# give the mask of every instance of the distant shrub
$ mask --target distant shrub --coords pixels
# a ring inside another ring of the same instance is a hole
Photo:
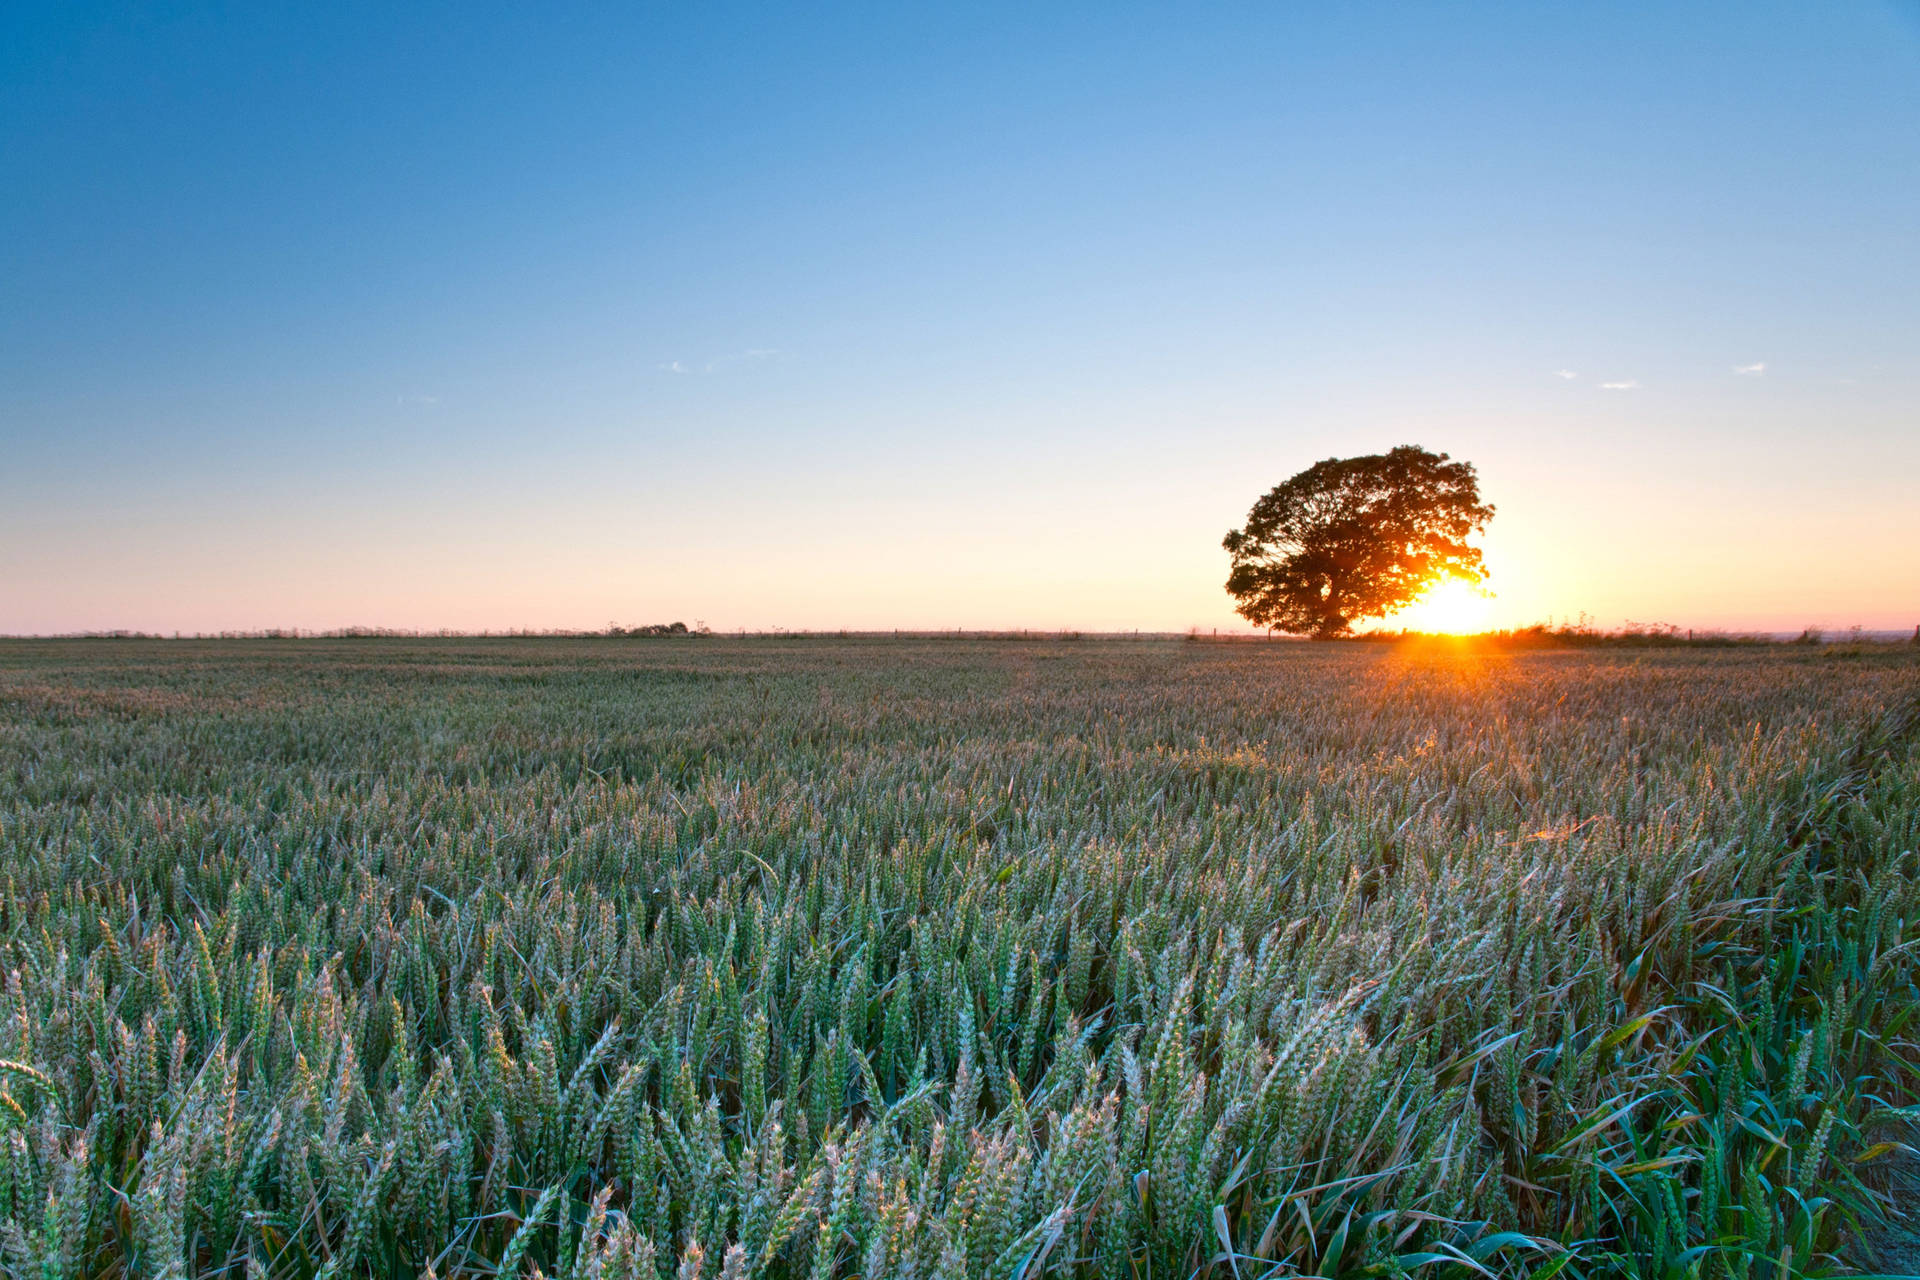
[[[702,624],[691,630],[684,622],[676,621],[670,623],[623,627],[610,623],[605,633],[608,637],[621,638],[655,638],[711,635],[711,629]]]

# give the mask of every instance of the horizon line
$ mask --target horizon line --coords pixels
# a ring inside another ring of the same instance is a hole
[[[90,629],[56,632],[0,632],[0,642],[120,641],[199,642],[346,640],[456,640],[571,639],[691,641],[711,639],[836,639],[1105,640],[1294,641],[1312,638],[1260,629],[1190,626],[1184,629],[1047,627],[961,627],[689,628],[676,624],[599,628],[416,628],[372,626],[266,628],[160,632],[129,628]],[[1810,625],[1798,628],[1685,627],[1677,624],[1626,622],[1616,627],[1599,627],[1591,621],[1547,620],[1523,625],[1459,633],[1385,627],[1357,630],[1336,639],[1367,640],[1426,638],[1463,639],[1537,636],[1662,639],[1674,641],[1775,641],[1797,639],[1807,642],[1910,640],[1920,644],[1920,622],[1914,628]]]

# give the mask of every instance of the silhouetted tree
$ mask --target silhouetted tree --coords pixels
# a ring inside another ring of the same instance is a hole
[[[1226,586],[1243,617],[1270,630],[1326,638],[1345,635],[1359,619],[1382,616],[1411,602],[1435,580],[1452,575],[1478,583],[1486,577],[1480,551],[1464,542],[1494,515],[1493,506],[1481,504],[1474,466],[1409,444],[1380,455],[1324,460],[1270,490],[1252,508],[1245,528],[1228,532],[1223,545],[1233,558]]]

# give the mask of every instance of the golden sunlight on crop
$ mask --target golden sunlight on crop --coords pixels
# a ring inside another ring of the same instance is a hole
[[[1472,634],[1488,629],[1492,610],[1492,596],[1479,587],[1461,578],[1445,577],[1437,581],[1411,605],[1387,619],[1389,626],[1420,632],[1440,634]]]

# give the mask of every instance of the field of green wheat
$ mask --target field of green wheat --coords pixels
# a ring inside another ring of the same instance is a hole
[[[1551,1277],[1784,1277],[1906,1267],[1920,997],[1920,661],[1910,652],[1770,648],[1509,653],[1456,646],[878,640],[388,640],[0,644],[0,1263],[11,1277],[725,1277]]]

